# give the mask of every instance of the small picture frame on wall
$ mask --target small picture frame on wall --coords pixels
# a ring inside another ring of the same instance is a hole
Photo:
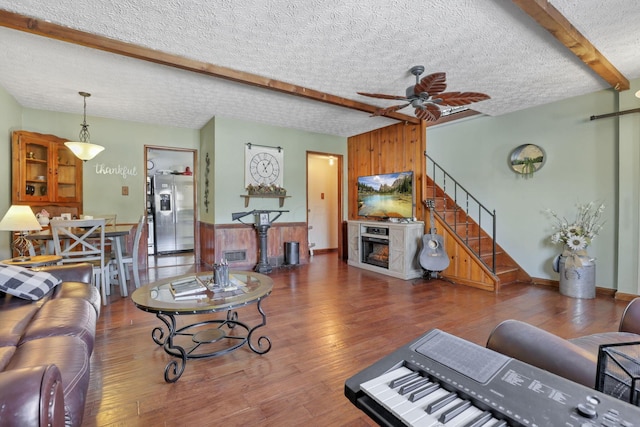
[[[509,159],[509,164],[514,172],[526,178],[530,178],[544,165],[546,158],[544,150],[539,146],[532,144],[523,144],[512,150]]]

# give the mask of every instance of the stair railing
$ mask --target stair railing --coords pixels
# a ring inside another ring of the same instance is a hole
[[[496,270],[496,216],[495,209],[491,212],[431,158],[425,153],[427,160],[427,174],[432,180],[434,184],[431,197],[427,193],[426,197],[435,200],[439,197],[443,199],[443,209],[441,213],[434,209],[434,213],[462,240],[469,250],[476,254],[480,261],[495,274]],[[487,254],[482,248],[482,230],[491,238],[491,261],[490,266],[482,257]],[[478,225],[478,234],[471,236],[469,217]],[[453,225],[446,218],[446,213],[451,211],[449,201],[453,201]],[[470,238],[478,238],[477,252],[470,244]],[[465,215],[464,223],[459,223],[458,213],[461,209]],[[460,226],[464,227],[464,235],[458,232]],[[437,191],[438,186],[444,194],[438,196]]]

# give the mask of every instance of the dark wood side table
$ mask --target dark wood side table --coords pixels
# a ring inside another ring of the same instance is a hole
[[[58,263],[63,257],[56,255],[38,255],[34,256],[26,257],[26,260],[19,260],[15,258],[4,260],[0,262],[5,264],[19,266],[27,268],[40,267],[48,265],[52,265]]]

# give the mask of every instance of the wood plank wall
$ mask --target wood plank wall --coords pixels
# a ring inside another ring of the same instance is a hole
[[[231,269],[252,270],[259,261],[259,240],[255,227],[237,224],[211,224],[201,223],[199,228],[200,248],[201,259],[203,263],[211,266],[225,256],[225,252],[232,251],[246,251],[246,259],[241,261],[229,262]],[[267,242],[268,247],[267,256],[272,266],[279,266],[284,262],[285,248],[285,242],[299,242],[299,264],[305,264],[309,262],[309,257],[307,231],[307,224],[303,222],[276,223],[269,228]]]
[[[424,155],[426,148],[426,127],[423,122],[417,125],[401,123],[358,135],[348,138],[348,219],[359,219],[357,201],[357,178],[361,176],[408,171],[414,171],[415,203],[415,215],[418,220],[425,221],[425,209],[422,201],[425,197],[426,187],[426,159]]]

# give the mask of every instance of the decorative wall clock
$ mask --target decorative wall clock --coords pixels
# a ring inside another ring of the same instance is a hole
[[[284,165],[283,160],[283,149],[280,147],[269,147],[248,143],[247,142],[245,152],[245,187],[252,185],[275,185],[279,187],[283,187],[283,169]]]

